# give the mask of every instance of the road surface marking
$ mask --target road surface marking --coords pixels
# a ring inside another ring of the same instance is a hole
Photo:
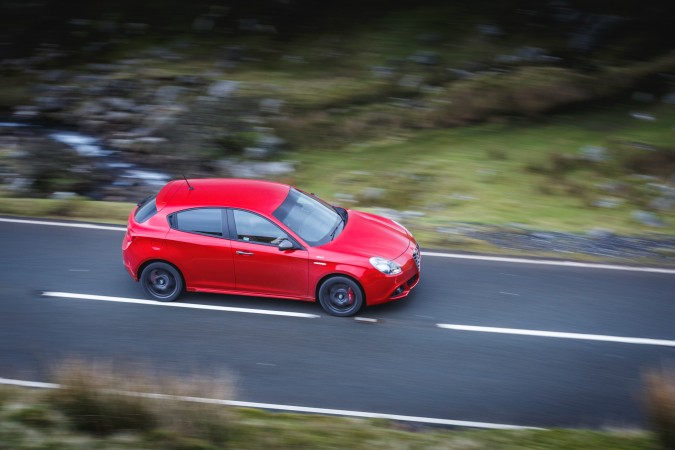
[[[42,221],[34,220],[20,219],[0,218],[0,222],[27,224],[37,225],[54,226],[78,228],[82,228],[102,230],[122,231],[126,232],[126,227],[115,226],[99,225],[83,223],[77,223],[69,222],[71,223],[60,222]]]
[[[437,327],[447,329],[463,331],[469,331],[493,333],[521,335],[570,339],[613,342],[661,346],[666,346],[675,347],[675,340],[668,340],[644,338],[614,336],[587,334],[547,331],[520,329],[502,328],[448,324],[437,324]]]
[[[477,260],[526,264],[532,264],[556,266],[585,268],[645,272],[671,274],[675,274],[675,269],[627,266],[569,261],[544,260],[521,258],[489,256],[485,255],[473,255],[426,251],[422,251],[422,256],[461,259]],[[111,226],[71,222],[67,223],[37,220],[0,218],[0,222],[53,226],[107,230],[125,232],[127,228],[119,226]]]
[[[41,296],[51,297],[89,300],[138,304],[168,307],[196,309],[244,313],[270,315],[306,318],[319,318],[319,315],[303,313],[269,310],[218,306],[195,304],[172,302],[161,302],[150,300],[95,295],[59,292],[43,292]]]
[[[378,319],[373,318],[359,317],[355,317],[354,319],[355,321],[371,323],[377,323],[378,321]]]
[[[645,267],[625,266],[604,264],[592,263],[586,263],[571,261],[539,260],[522,258],[502,257],[478,255],[455,254],[449,253],[432,252],[422,251],[422,255],[426,257],[436,257],[462,259],[479,260],[499,262],[505,262],[525,264],[531,264],[570,267],[631,271],[672,274],[675,274],[675,269],[671,269],[650,267]]]
[[[505,291],[501,291],[500,294],[507,295],[516,296],[520,296],[520,294],[507,292]]]
[[[215,399],[196,397],[176,396],[161,394],[114,391],[125,395],[149,398],[186,401],[191,402],[250,408],[254,408],[315,414],[365,418],[372,418],[441,425],[476,428],[511,430],[542,430],[542,428],[495,423],[457,420],[412,416],[345,410],[264,403]],[[0,378],[0,384],[38,388],[57,389],[62,387],[58,384]]]

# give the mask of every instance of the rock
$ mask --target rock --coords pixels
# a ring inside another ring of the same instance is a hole
[[[479,24],[476,26],[476,30],[481,34],[487,36],[500,36],[503,34],[500,28],[494,25],[490,24]]]
[[[102,118],[102,120],[112,123],[129,123],[134,122],[138,117],[134,114],[129,112],[119,111],[108,111]]]
[[[662,97],[661,101],[664,103],[669,104],[675,104],[675,92],[670,92]]]
[[[452,76],[456,79],[460,80],[463,79],[467,79],[475,77],[475,74],[467,70],[461,69],[450,68],[448,70]]]
[[[437,65],[440,63],[440,59],[439,55],[435,52],[429,51],[417,51],[407,58],[411,61],[421,65]]]
[[[71,192],[57,191],[52,193],[49,197],[53,199],[57,199],[61,200],[70,199],[77,197],[77,193]]]
[[[271,156],[271,152],[264,148],[258,147],[244,147],[243,157],[250,159],[265,159]]]
[[[28,119],[36,117],[39,113],[38,107],[30,105],[20,105],[15,107],[12,115],[15,117],[20,118]]]
[[[113,97],[102,98],[101,103],[115,111],[133,111],[136,105],[132,100],[125,98]]]
[[[646,211],[638,210],[634,210],[631,214],[632,219],[641,223],[648,226],[655,227],[663,227],[664,223],[660,220],[656,214]]]
[[[285,102],[279,99],[266,98],[260,101],[259,106],[259,110],[264,113],[277,115],[281,113],[282,108]]]
[[[614,236],[614,234],[613,230],[609,229],[599,228],[592,228],[585,233],[589,237],[597,239],[605,239]]]
[[[614,209],[622,205],[625,202],[621,199],[613,198],[602,198],[593,202],[592,205],[599,208]]]
[[[401,212],[401,215],[405,218],[417,218],[426,216],[425,212],[410,210],[406,210]]]
[[[608,160],[608,153],[606,147],[598,146],[586,145],[579,150],[581,158],[587,161],[598,162],[604,162]]]
[[[60,111],[64,110],[67,106],[67,100],[63,98],[59,97],[47,96],[39,97],[36,102],[39,110],[43,112],[53,112]]]
[[[668,211],[672,210],[675,206],[675,195],[663,195],[665,196],[658,197],[652,200],[649,205],[650,208],[662,211]]]
[[[339,193],[335,193],[334,196],[335,199],[340,202],[352,203],[356,203],[357,201],[354,195],[353,194]]]
[[[225,159],[217,161],[217,166],[222,170],[226,172],[231,176],[245,178],[261,178],[287,176],[295,172],[294,162],[290,161],[270,162],[240,162],[230,159]]]
[[[179,86],[171,85],[166,85],[158,88],[155,92],[155,102],[159,104],[171,104],[176,103],[183,92],[184,88]]]
[[[222,98],[230,97],[238,88],[240,83],[235,81],[226,80],[222,80],[214,83],[209,87],[207,91],[209,96],[215,97]]]
[[[422,76],[416,75],[405,75],[399,80],[398,85],[403,87],[416,89],[422,84],[423,80]]]
[[[652,115],[647,113],[637,112],[633,112],[635,113],[631,113],[631,117],[632,117],[639,120],[648,121],[654,121],[657,119]]]
[[[271,151],[274,152],[278,151],[282,149],[286,142],[282,139],[274,135],[266,134],[262,134],[264,135],[259,136],[256,142],[258,145]]]
[[[368,187],[363,189],[360,196],[365,200],[372,201],[380,200],[384,198],[386,194],[386,190],[381,188]]]
[[[372,75],[376,78],[382,78],[380,79],[390,78],[394,75],[395,71],[392,67],[386,66],[373,66],[372,65],[371,70]]]

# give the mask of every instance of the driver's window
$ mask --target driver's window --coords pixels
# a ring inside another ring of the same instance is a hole
[[[233,211],[237,235],[237,239],[242,241],[256,243],[278,245],[281,240],[289,238],[287,234],[275,224],[260,216],[246,211],[238,210]]]

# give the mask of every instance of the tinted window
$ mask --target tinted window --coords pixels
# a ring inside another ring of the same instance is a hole
[[[233,210],[237,234],[237,239],[249,242],[271,244],[276,245],[283,239],[289,236],[276,225],[264,218],[256,214],[240,210]]]
[[[336,237],[345,225],[345,221],[340,216],[332,207],[317,198],[305,194],[295,189],[291,189],[286,199],[273,214],[278,219],[310,245],[315,246],[323,245]]]
[[[139,223],[143,223],[149,219],[157,213],[156,202],[155,196],[150,196],[139,203],[139,207],[136,211],[135,216],[135,220]]]
[[[194,209],[180,212],[176,214],[173,220],[174,227],[182,231],[204,234],[215,236],[223,236],[222,213],[222,209],[206,208],[204,209]]]

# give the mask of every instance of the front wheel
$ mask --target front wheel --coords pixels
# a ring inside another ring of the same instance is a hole
[[[154,262],[145,267],[141,274],[140,281],[143,288],[146,293],[155,300],[166,302],[174,301],[182,293],[183,287],[183,281],[181,276],[177,269],[167,263],[159,262]]]
[[[335,276],[326,280],[321,284],[318,295],[319,302],[325,311],[331,315],[344,317],[351,316],[357,313],[363,305],[363,294],[359,285],[351,279],[343,276]]]

